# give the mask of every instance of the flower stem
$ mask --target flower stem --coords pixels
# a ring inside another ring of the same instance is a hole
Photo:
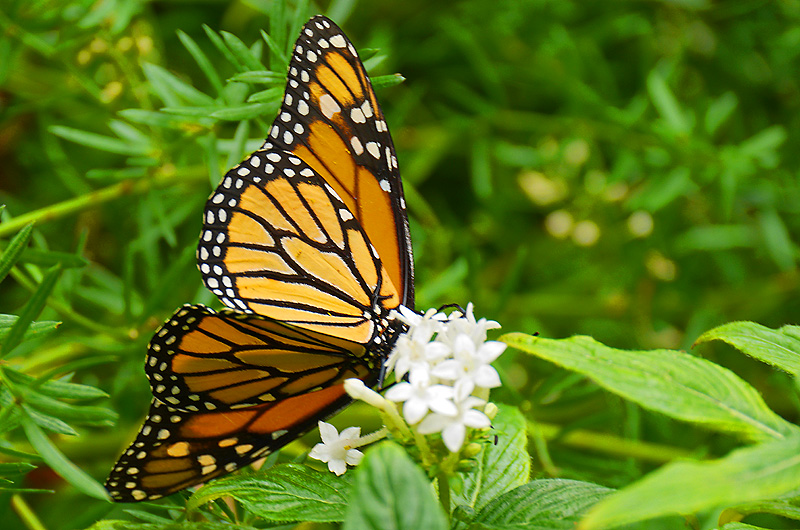
[[[437,475],[437,481],[439,501],[443,508],[445,513],[449,519],[451,511],[451,504],[450,493],[449,478],[447,473],[443,468]]]

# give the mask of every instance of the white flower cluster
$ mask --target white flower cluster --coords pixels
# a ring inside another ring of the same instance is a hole
[[[490,420],[482,411],[488,396],[488,389],[500,386],[500,379],[496,370],[490,365],[507,347],[503,342],[487,341],[486,331],[501,327],[497,322],[483,319],[476,321],[471,302],[465,312],[455,311],[447,316],[432,309],[420,315],[402,306],[392,315],[408,325],[408,331],[399,337],[387,361],[387,373],[394,372],[397,383],[386,392],[385,399],[403,403],[403,417],[421,434],[441,433],[444,444],[452,452],[458,452],[465,441],[466,427],[485,428],[490,427]],[[407,375],[408,381],[400,381]]]
[[[490,418],[483,412],[487,402],[489,390],[501,384],[497,371],[490,365],[507,347],[503,342],[487,341],[486,331],[501,327],[497,322],[484,319],[475,320],[471,302],[464,312],[454,311],[449,316],[432,309],[421,315],[401,306],[391,315],[406,324],[409,330],[399,336],[386,363],[387,375],[393,372],[397,382],[382,396],[356,378],[345,380],[344,387],[350,396],[364,401],[393,417],[408,430],[406,422],[420,434],[441,433],[444,444],[451,453],[459,452],[464,443],[467,428],[490,428]],[[328,464],[329,470],[340,475],[360,461],[362,453],[356,449],[386,436],[386,428],[366,436],[360,437],[360,428],[350,427],[340,433],[330,424],[319,422],[322,443],[316,444],[308,456]],[[403,403],[403,421],[391,401]]]

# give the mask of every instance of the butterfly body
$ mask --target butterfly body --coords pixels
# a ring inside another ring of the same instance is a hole
[[[372,386],[379,382],[385,360],[405,325],[392,317],[392,310],[401,305],[413,308],[413,261],[403,192],[392,140],[368,78],[355,49],[340,29],[327,18],[318,15],[305,24],[295,45],[282,107],[263,146],[226,174],[206,205],[196,259],[205,284],[228,308],[218,312],[201,305],[184,305],[158,330],[149,345],[145,367],[154,397],[147,417],[136,439],[120,458],[105,484],[114,501],[129,502],[155,499],[233,471],[284,446],[351,402],[342,383],[353,376]]]

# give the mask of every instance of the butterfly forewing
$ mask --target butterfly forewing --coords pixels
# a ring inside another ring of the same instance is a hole
[[[365,344],[374,336],[380,315],[400,304],[399,297],[375,249],[361,226],[335,191],[305,162],[288,152],[272,150],[256,152],[226,176],[207,203],[203,231],[198,248],[198,262],[207,287],[229,307],[251,312],[310,330]]]
[[[375,372],[381,362],[375,352],[369,352],[363,345],[304,330],[258,316],[225,310],[218,313],[209,308],[198,305],[186,305],[177,311],[156,333],[149,346],[145,367],[155,398],[173,408],[188,412],[222,410],[258,405],[333,386],[351,377],[363,379]]]
[[[364,229],[369,239],[375,246],[404,305],[413,308],[413,266],[411,246],[401,180],[392,139],[369,79],[354,47],[341,30],[327,18],[318,16],[311,19],[303,28],[293,50],[282,108],[270,131],[267,143],[292,152],[301,158],[319,173],[336,191]]]

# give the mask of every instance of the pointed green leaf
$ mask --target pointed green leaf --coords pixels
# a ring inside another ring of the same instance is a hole
[[[79,434],[70,425],[58,418],[41,412],[24,402],[21,407],[32,421],[37,425],[51,432],[71,436],[76,436]]]
[[[443,530],[448,527],[445,515],[434,496],[433,488],[423,472],[409,457],[402,448],[392,442],[384,442],[366,451],[363,461],[356,470],[353,488],[343,527],[344,530]]]
[[[147,155],[150,147],[139,144],[133,144],[117,138],[63,126],[55,125],[48,128],[50,132],[60,137],[78,144],[107,152],[133,156],[143,156]]]
[[[151,85],[165,105],[172,106],[177,106],[185,102],[197,105],[213,105],[214,99],[180,79],[162,67],[155,64],[145,62],[142,66],[144,73]]]
[[[795,376],[800,376],[800,326],[788,325],[774,330],[753,322],[732,322],[717,327],[704,333],[695,341],[695,345],[714,340],[721,340],[740,350],[747,355],[785,371]]]
[[[197,491],[190,499],[187,505],[187,510],[195,510],[204,504],[222,497],[231,497],[242,503],[251,513],[272,521],[296,521],[337,522],[343,520],[350,488],[350,480],[300,464],[282,464],[255,475],[242,475],[226,477],[212,482]]]
[[[286,75],[266,70],[260,70],[256,71],[249,71],[235,74],[230,79],[230,81],[248,83],[274,83],[286,80]],[[280,90],[284,90],[282,86]]]
[[[22,253],[31,237],[34,223],[29,223],[18,232],[12,239],[9,244],[0,256],[0,282],[3,281]]]
[[[184,521],[180,522],[156,523],[144,523],[136,521],[108,520],[101,520],[85,530],[234,530],[255,530],[255,528],[238,523],[234,525],[227,522],[192,522]]]
[[[220,31],[221,34],[228,47],[241,63],[249,70],[253,71],[266,70],[266,68],[245,44],[237,37],[233,34],[225,31]]]
[[[688,514],[717,507],[738,504],[780,496],[800,487],[800,436],[793,436],[786,439],[774,441],[736,450],[724,458],[712,461],[688,461],[671,463],[612,495],[592,508],[579,526],[584,530],[604,529],[672,514]]]
[[[796,268],[796,261],[795,257],[796,247],[791,238],[788,228],[775,209],[770,208],[760,212],[759,218],[759,223],[761,230],[761,236],[767,251],[777,266],[782,270],[787,271]]]
[[[713,136],[722,124],[724,124],[737,108],[738,104],[738,99],[734,92],[728,91],[723,94],[712,102],[707,109],[705,116],[705,130],[709,136]]]
[[[64,456],[52,443],[40,428],[31,419],[23,418],[22,426],[29,441],[43,459],[56,473],[69,482],[80,491],[92,497],[103,500],[108,500],[108,496],[102,485],[79,468]]]
[[[370,79],[374,89],[386,88],[398,85],[404,82],[406,78],[400,74],[392,74],[388,75],[378,76]]]
[[[210,116],[213,118],[228,121],[239,121],[253,119],[266,114],[275,109],[273,105],[266,103],[256,103],[229,107],[211,113]]]
[[[23,308],[16,322],[14,323],[4,341],[0,350],[0,357],[5,356],[19,344],[32,323],[40,314],[43,309],[50,294],[54,288],[62,272],[60,264],[48,270],[36,290]]]
[[[27,340],[32,338],[45,336],[55,330],[62,323],[55,321],[41,321],[37,322],[33,322],[23,336],[23,340]],[[6,315],[0,314],[0,342],[5,340],[14,324],[18,319],[18,317],[14,315]]]
[[[545,479],[530,482],[499,496],[481,510],[474,519],[472,528],[506,530],[572,530],[586,511],[615,490],[591,483],[559,479]]]
[[[756,390],[729,370],[708,361],[683,352],[670,350],[628,351],[611,348],[584,336],[576,336],[568,339],[554,340],[517,333],[503,335],[502,340],[511,346],[582,374],[604,388],[624,398],[635,402],[646,408],[680,420],[694,423],[707,428],[737,434],[751,440],[764,440],[784,437],[798,432],[798,427],[784,420],[768,408]]]
[[[679,103],[659,71],[655,69],[650,72],[647,78],[647,89],[650,97],[655,107],[660,115],[668,125],[672,132],[676,134],[686,134],[690,132],[692,124],[681,108]]]
[[[223,84],[220,77],[211,62],[194,40],[187,34],[178,29],[177,34],[181,42],[193,58],[214,88],[218,96],[221,96],[223,91]]]
[[[497,434],[497,443],[485,444],[480,454],[475,458],[476,462],[475,468],[468,473],[460,474],[451,481],[451,497],[453,506],[464,505],[478,511],[494,498],[510,490],[528,482],[530,473],[530,456],[527,450],[527,435],[525,419],[516,407],[499,405],[499,412],[492,422],[493,429],[490,434]]]

